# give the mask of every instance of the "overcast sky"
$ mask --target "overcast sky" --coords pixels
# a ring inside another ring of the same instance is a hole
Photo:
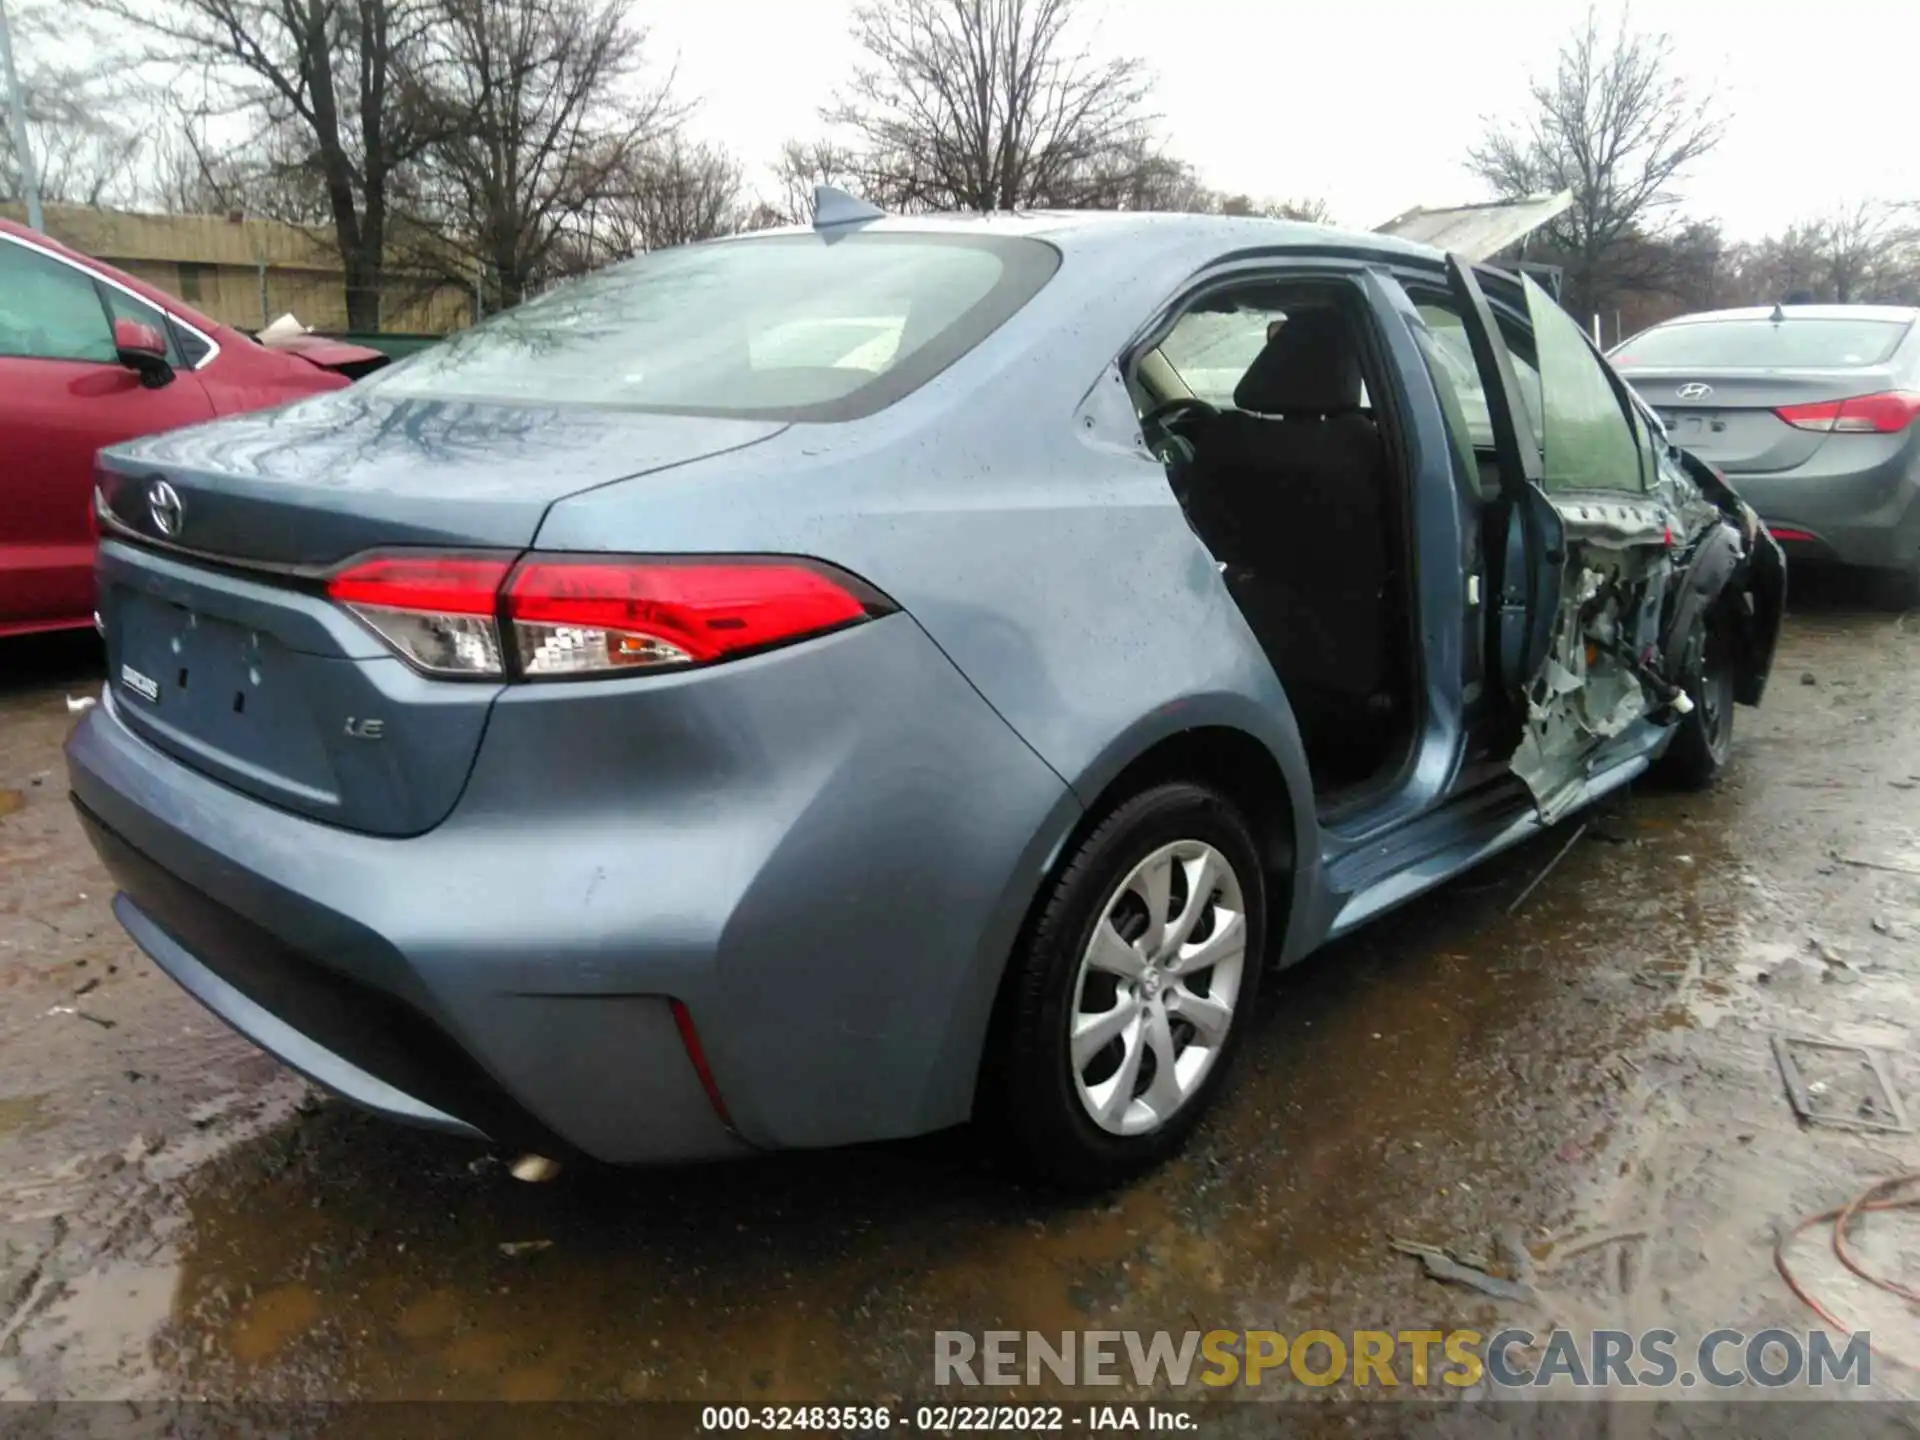
[[[1267,197],[1322,196],[1343,224],[1367,229],[1411,206],[1487,198],[1459,161],[1489,115],[1521,111],[1530,77],[1550,73],[1559,44],[1585,16],[1586,0],[1084,0],[1102,51],[1144,56],[1157,74],[1156,104],[1165,138],[1217,188]],[[1752,237],[1857,198],[1920,199],[1920,0],[1640,0],[1635,26],[1669,32],[1686,82],[1720,92],[1728,120],[1728,136],[1686,185],[1688,213],[1719,218],[1734,237]],[[856,58],[846,30],[853,0],[657,0],[642,6],[660,59],[677,59],[682,94],[702,98],[694,129],[735,149],[758,186],[782,139],[818,132],[817,111]]]

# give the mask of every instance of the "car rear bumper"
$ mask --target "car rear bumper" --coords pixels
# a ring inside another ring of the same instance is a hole
[[[321,1084],[384,1115],[535,1148],[552,1141],[613,1163],[665,1162],[919,1134],[966,1118],[998,974],[1053,848],[1078,815],[1070,794],[904,615],[787,650],[687,676],[530,689],[498,702],[465,794],[442,826],[409,840],[359,834],[282,811],[201,775],[138,737],[120,720],[112,693],[81,721],[67,747],[72,788],[85,825],[122,891],[115,908],[140,948],[222,1019]],[[680,1036],[673,1001],[691,1016],[727,1114],[721,1119]]]
[[[1855,566],[1895,569],[1920,564],[1920,439],[1901,448],[1892,459],[1868,469],[1834,472],[1817,468],[1828,453],[1824,448],[1807,466],[1776,474],[1727,474],[1732,486],[1776,534],[1789,558],[1815,559]]]

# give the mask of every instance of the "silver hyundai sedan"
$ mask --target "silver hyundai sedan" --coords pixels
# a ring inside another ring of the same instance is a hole
[[[1763,518],[1790,558],[1865,568],[1886,604],[1901,610],[1920,603],[1920,354],[1920,309],[1865,305],[1795,305],[1718,311],[1684,316],[1641,332],[1613,350],[1612,363],[1664,420],[1673,441],[1724,472]]]

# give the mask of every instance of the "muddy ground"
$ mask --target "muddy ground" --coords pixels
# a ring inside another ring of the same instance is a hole
[[[1609,803],[1514,915],[1507,908],[1574,832],[1571,824],[1321,954],[1269,986],[1232,1094],[1186,1158],[1114,1198],[1075,1204],[1010,1186],[964,1137],[662,1174],[569,1173],[545,1187],[517,1184],[480,1148],[375,1122],[323,1098],[210,1018],[137,954],[110,916],[110,887],[68,809],[59,746],[71,723],[64,697],[98,687],[98,658],[87,643],[0,645],[0,1397],[869,1399],[928,1394],[935,1329],[1432,1329],[1501,1323],[1804,1329],[1815,1320],[1774,1271],[1771,1248],[1783,1225],[1920,1164],[1916,1136],[1802,1126],[1789,1108],[1769,1039],[1782,1030],[1884,1046],[1894,1080],[1920,1118],[1920,616],[1881,615],[1831,581],[1797,599],[1765,709],[1740,711],[1736,763],[1706,798],[1640,788]],[[1817,1231],[1791,1249],[1812,1290],[1889,1354],[1920,1362],[1916,1311],[1847,1277]],[[1490,1255],[1504,1226],[1540,1260],[1531,1303],[1436,1283],[1388,1243],[1395,1236]],[[1920,1284],[1920,1216],[1869,1220],[1863,1253]],[[1824,1104],[1857,1110],[1862,1074],[1842,1065],[1812,1076]],[[1881,1362],[1875,1392],[1919,1396],[1913,1373]]]

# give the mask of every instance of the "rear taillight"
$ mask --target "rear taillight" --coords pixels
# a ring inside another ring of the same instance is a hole
[[[395,554],[369,557],[329,580],[328,596],[342,603],[416,667],[434,676],[531,679],[580,678],[713,663],[822,634],[892,610],[886,599],[849,575],[815,561],[778,557],[632,559],[602,556],[528,556],[517,564],[501,556],[422,556]]]
[[[512,558],[489,555],[393,555],[372,556],[331,577],[327,586],[329,597],[343,604],[416,668],[435,676],[487,678],[503,675],[502,649],[495,619],[498,593],[512,567]]]
[[[805,561],[778,559],[725,561],[626,561],[579,557],[529,557],[514,571],[504,596],[521,670],[530,678],[711,662],[803,638],[868,618],[868,604],[848,583]]]
[[[1777,408],[1775,413],[1790,425],[1809,431],[1843,433],[1896,433],[1906,428],[1920,413],[1920,392],[1884,392],[1860,397]]]

